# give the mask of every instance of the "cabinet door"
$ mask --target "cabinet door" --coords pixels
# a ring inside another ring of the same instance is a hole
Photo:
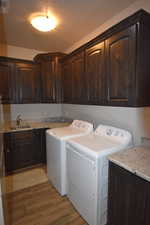
[[[72,83],[72,103],[80,104],[88,102],[87,101],[87,99],[86,94],[87,96],[86,82],[84,68],[84,52],[81,52],[71,57],[71,65]]]
[[[86,51],[86,78],[87,84],[88,102],[91,104],[104,104],[106,101],[106,83],[105,64],[104,46],[104,42],[100,42],[102,43],[97,44],[92,47],[88,48]]]
[[[135,71],[136,59],[135,55],[136,41],[136,25],[132,25],[134,26],[128,28],[121,32],[111,36],[110,38],[106,40],[107,64],[107,78],[108,97],[108,101],[109,105],[122,106],[132,106],[133,102],[134,102],[135,92]]]
[[[34,139],[34,133],[31,131],[21,131],[17,132],[13,132],[9,134],[5,134],[5,156],[6,172],[11,172],[15,170],[31,166],[37,163],[37,153],[38,149],[36,147]]]
[[[30,103],[39,102],[40,100],[40,80],[38,68],[36,65],[28,63],[16,63],[15,68],[16,77],[18,96],[18,103]]]
[[[72,80],[71,65],[70,60],[66,60],[62,65],[62,90],[63,88],[62,92],[64,93],[62,93],[63,99],[63,103],[72,103]]]
[[[56,91],[55,74],[55,59],[50,60],[52,61],[42,61],[41,64],[41,74],[42,90],[42,102],[49,103],[55,103],[56,101]]]
[[[135,181],[133,178],[131,173],[129,173],[125,170],[111,163],[110,164],[109,173],[108,198],[108,225],[114,225],[112,224],[118,225],[122,224],[123,225],[131,225],[136,224],[133,219],[133,215],[134,197],[134,193],[135,191],[133,187],[135,186]],[[131,221],[131,223],[128,222]]]
[[[36,150],[36,163],[41,164],[46,164],[46,137],[45,133],[47,128],[42,128],[40,129],[36,129],[32,132],[34,132],[34,143],[36,147],[35,146]]]
[[[2,97],[2,103],[13,103],[14,99],[13,96],[14,98],[15,90],[14,86],[13,69],[13,65],[11,63],[7,62],[0,62],[0,94]]]
[[[108,225],[134,225],[132,224],[141,225],[149,225],[150,217],[150,183],[147,181],[116,165],[112,163],[110,163],[109,174],[109,186],[108,191],[109,189],[108,202]]]
[[[4,136],[4,151],[5,167],[5,172],[8,173],[12,171],[12,166],[11,151],[11,133],[5,133]]]

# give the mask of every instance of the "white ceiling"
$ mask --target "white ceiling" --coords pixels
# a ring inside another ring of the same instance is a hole
[[[101,25],[106,21],[118,13],[122,10],[126,8],[136,0],[75,0],[9,0],[9,6],[8,11],[5,15],[5,23],[7,38],[7,44],[32,49],[44,51],[59,51],[63,52],[72,45],[87,35]],[[46,6],[59,20],[59,25],[53,31],[45,33],[39,32],[34,29],[30,24],[28,18],[33,13],[42,12]]]

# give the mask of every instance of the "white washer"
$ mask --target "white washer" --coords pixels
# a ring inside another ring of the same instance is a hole
[[[95,131],[90,134],[83,137],[79,137],[68,140],[66,145],[67,151],[67,164],[68,186],[68,196],[71,201],[75,207],[87,222],[91,225],[105,225],[107,216],[107,197],[108,175],[108,164],[107,155],[124,149],[132,143],[132,138],[131,134],[127,131],[109,126],[99,125]]]
[[[86,135],[93,131],[93,126],[92,124],[85,121],[78,120],[74,120],[72,124],[69,126],[61,128],[56,128],[47,130],[46,133],[46,142],[47,162],[47,167],[48,177],[49,179],[58,191],[62,196],[66,194],[67,194],[67,188],[66,167],[66,150],[65,146],[66,140],[70,139],[71,138]]]

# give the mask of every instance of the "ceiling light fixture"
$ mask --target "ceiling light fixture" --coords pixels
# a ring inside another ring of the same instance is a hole
[[[50,17],[45,15],[41,15],[37,16],[33,18],[32,18],[31,22],[32,26],[38,30],[43,32],[47,32],[54,29],[56,27],[57,23],[56,19],[54,17]]]

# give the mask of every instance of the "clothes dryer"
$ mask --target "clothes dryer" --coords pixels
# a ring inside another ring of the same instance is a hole
[[[105,225],[107,216],[107,202],[108,170],[108,162],[107,157],[108,155],[124,149],[128,147],[132,142],[132,138],[131,134],[127,131],[113,127],[103,125],[99,125],[97,129],[92,133],[82,137],[78,137],[68,140],[66,145],[67,153],[67,160],[68,182],[68,197],[75,207],[87,222],[91,225]]]

